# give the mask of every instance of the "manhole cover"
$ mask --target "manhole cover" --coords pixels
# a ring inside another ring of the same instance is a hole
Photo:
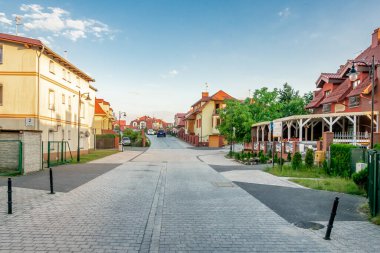
[[[305,229],[319,230],[325,227],[324,226],[324,225],[318,223],[312,222],[303,221],[299,221],[292,224],[296,225],[294,226]]]
[[[234,184],[230,182],[213,182],[212,184],[216,186],[217,187],[234,187]]]

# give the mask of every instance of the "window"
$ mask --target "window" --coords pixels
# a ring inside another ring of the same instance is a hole
[[[327,90],[329,91],[325,91],[325,97],[329,96],[331,94],[331,90]]]
[[[357,81],[352,82],[352,88],[354,89],[362,82],[359,80],[355,80]]]
[[[3,104],[3,86],[4,85],[0,84],[0,106],[4,105]]]
[[[137,127],[137,122],[133,122],[133,127]]]
[[[323,104],[323,111],[324,113],[328,113],[331,112],[331,103],[327,104]]]
[[[71,109],[71,96],[69,96],[68,99],[68,105],[70,111]]]
[[[67,74],[68,78],[68,82],[71,82],[71,72],[68,71]]]
[[[49,65],[49,71],[54,74],[55,74],[54,63],[52,60],[50,60]]]
[[[78,77],[76,77],[76,85],[79,89],[80,87],[80,78]]]
[[[353,97],[349,97],[349,107],[355,107],[359,105],[360,103],[360,97],[358,96],[351,96]]]
[[[219,126],[221,122],[221,120],[219,119],[217,119],[216,124],[216,126]]]
[[[3,62],[3,47],[4,46],[0,45],[0,64],[4,63]]]
[[[65,94],[62,94],[62,104],[63,104],[67,103],[65,101]]]
[[[49,90],[49,102],[48,109],[53,110],[55,110],[55,92],[53,90]]]
[[[62,69],[63,75],[63,79],[66,80],[66,70],[64,69]]]

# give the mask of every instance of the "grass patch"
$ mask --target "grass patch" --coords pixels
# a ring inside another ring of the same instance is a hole
[[[365,191],[357,186],[353,181],[352,179],[338,178],[324,178],[322,179],[290,179],[290,181],[294,182],[301,185],[312,189],[329,191],[338,192],[356,195],[365,195]]]
[[[119,152],[118,150],[112,149],[97,149],[99,150],[95,150],[89,151],[89,153],[80,156],[80,162],[78,163],[85,163],[102,158]],[[75,157],[72,162],[73,163],[77,163],[77,161]]]
[[[311,178],[323,178],[328,177],[323,168],[315,167],[309,168],[303,167],[299,169],[295,170],[289,165],[284,165],[283,164],[282,169],[277,165],[274,166],[274,168],[270,167],[266,168],[265,171],[276,176],[283,177],[290,177]]]
[[[12,170],[3,169],[0,169],[0,176],[5,177],[12,177],[21,175],[22,174],[18,171]]]
[[[365,203],[359,207],[359,211],[367,216],[369,221],[375,224],[376,225],[380,225],[380,215],[374,216],[376,217],[371,217],[370,212],[370,210],[368,202],[366,203]]]

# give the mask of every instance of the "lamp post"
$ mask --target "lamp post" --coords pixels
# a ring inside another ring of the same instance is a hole
[[[349,77],[350,81],[356,81],[358,78],[358,73],[356,69],[355,68],[355,63],[361,63],[365,65],[366,67],[371,68],[369,72],[372,85],[371,100],[371,128],[370,145],[370,149],[373,149],[373,144],[374,122],[374,96],[375,76],[375,63],[374,54],[372,57],[372,61],[370,65],[363,61],[352,61],[352,67],[349,72]]]
[[[91,99],[89,95],[89,92],[83,93],[82,94],[79,90],[78,99],[78,122],[77,145],[77,162],[80,162],[80,136],[81,116],[81,99],[82,97],[87,95],[86,99],[84,100],[88,101],[92,100]]]
[[[126,112],[123,112],[119,111],[118,116],[119,130],[119,143],[121,143],[121,138],[120,140],[121,134],[121,127],[120,122],[121,116],[124,117],[126,117]]]

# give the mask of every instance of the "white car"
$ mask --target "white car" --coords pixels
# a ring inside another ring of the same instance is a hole
[[[155,133],[153,129],[148,129],[147,132],[148,135],[154,135]]]

